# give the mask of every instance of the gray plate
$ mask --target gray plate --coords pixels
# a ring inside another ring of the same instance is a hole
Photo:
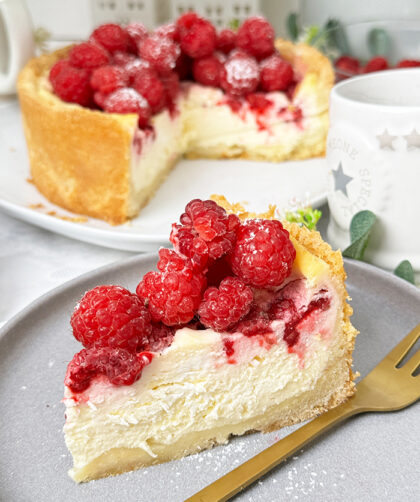
[[[69,320],[74,304],[84,291],[100,283],[118,283],[133,289],[144,272],[155,266],[156,255],[147,255],[103,268],[72,281],[37,300],[6,325],[0,335],[0,501],[34,501],[181,501],[296,428],[290,427],[268,434],[255,434],[233,439],[229,444],[177,461],[77,486],[66,474],[72,463],[63,440],[64,407],[61,402],[66,364],[80,347],[70,333]],[[403,411],[385,414],[367,414],[351,419],[300,452],[236,499],[246,501],[310,500],[315,501],[413,501],[420,491],[419,466],[419,404]],[[357,340],[354,366],[364,376],[420,319],[420,290],[386,273],[364,264],[348,261],[346,265],[349,277],[348,285],[355,312],[353,322],[361,332]]]

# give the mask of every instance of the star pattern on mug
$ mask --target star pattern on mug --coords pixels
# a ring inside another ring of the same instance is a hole
[[[392,135],[388,132],[388,129],[385,129],[383,132],[375,137],[378,139],[380,145],[380,149],[386,149],[395,150],[394,146],[392,144],[394,140],[398,138],[398,136]]]
[[[334,190],[336,191],[340,191],[347,197],[348,197],[347,188],[347,186],[354,178],[345,174],[342,165],[341,161],[336,170],[332,170],[332,172],[334,179]]]
[[[420,148],[420,135],[414,127],[410,134],[406,135],[403,136],[407,144],[407,149]]]

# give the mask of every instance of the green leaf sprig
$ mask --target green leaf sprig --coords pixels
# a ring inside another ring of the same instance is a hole
[[[364,255],[372,229],[376,219],[376,217],[374,213],[368,210],[364,210],[359,212],[353,216],[350,226],[350,232],[351,244],[342,252],[343,256],[359,260],[363,260]]]
[[[341,253],[346,257],[358,260],[363,261],[365,251],[374,225],[377,219],[375,214],[371,211],[366,210],[356,213],[353,217],[350,226],[350,232],[351,244]],[[413,268],[411,264],[408,260],[404,260],[395,268],[394,273],[395,275],[415,285],[415,276]]]
[[[311,230],[316,230],[316,226],[322,215],[321,211],[317,209],[313,209],[312,207],[308,207],[304,208],[300,208],[293,212],[291,211],[287,211],[285,217],[287,221],[299,224],[299,225],[304,226]]]

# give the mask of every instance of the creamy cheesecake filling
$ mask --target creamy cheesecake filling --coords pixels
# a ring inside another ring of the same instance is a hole
[[[342,317],[340,300],[332,281],[324,280],[314,288],[304,281],[294,281],[300,285],[294,290],[291,281],[289,288],[297,303],[307,304],[320,289],[328,289],[331,300],[328,310],[312,313],[299,327],[299,341],[292,349],[283,339],[286,324],[282,321],[272,321],[271,332],[248,336],[238,333],[217,333],[212,330],[197,331],[186,328],[177,331],[172,345],[155,355],[151,363],[144,369],[140,380],[130,386],[113,386],[102,376],[96,378],[85,392],[77,395],[65,388],[66,420],[65,429],[66,443],[73,456],[74,467],[70,474],[77,480],[80,471],[108,451],[116,448],[141,449],[149,459],[149,463],[153,463],[162,445],[169,445],[184,441],[183,437],[194,433],[206,435],[214,428],[220,428],[248,422],[273,407],[316,388],[320,379],[345,353],[341,327]],[[226,341],[232,342],[233,353],[227,355]],[[337,389],[337,382],[333,382],[331,392]]]

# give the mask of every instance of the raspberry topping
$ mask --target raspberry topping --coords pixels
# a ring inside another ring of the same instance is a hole
[[[180,224],[174,224],[171,232],[170,239],[177,251],[192,261],[192,267],[202,271],[206,266],[208,261],[213,261],[232,251],[236,237],[236,229],[239,225],[239,220],[237,216],[232,214],[228,215],[224,209],[219,206],[213,201],[209,200],[203,201],[199,199],[195,199],[186,205],[185,211],[180,218]]]
[[[378,56],[373,58],[365,65],[365,66],[363,70],[364,73],[368,73],[373,72],[380,71],[388,69],[389,66],[387,61],[384,57]]]
[[[253,294],[251,288],[247,286],[239,279],[232,277],[227,277],[220,282],[219,288],[213,287],[208,288],[205,292],[198,311],[200,320],[205,327],[212,328],[217,331],[224,331],[236,323],[249,312],[253,298]]]
[[[349,76],[358,74],[360,69],[360,64],[358,59],[348,56],[344,55],[337,59],[334,64],[337,70],[340,70],[344,73],[338,72],[338,76],[341,78]]]
[[[201,19],[195,12],[186,12],[186,13],[180,16],[176,22],[176,26],[178,30],[179,35],[182,36],[186,34],[191,28],[194,23],[198,20]]]
[[[148,300],[148,307],[153,320],[157,322],[161,321],[168,326],[175,326],[187,323],[193,319],[201,301],[202,291],[205,286],[205,279],[202,274],[194,272],[185,259],[177,257],[175,252],[167,250],[160,250],[159,254],[160,260],[158,265],[160,272],[151,272],[147,273],[137,287],[137,295]]]
[[[104,108],[107,112],[124,114],[133,113],[138,114],[139,120],[139,126],[143,127],[147,126],[151,113],[151,109],[146,99],[133,89],[125,87],[119,89],[108,95],[104,103]]]
[[[213,25],[209,21],[199,18],[193,22],[191,26],[187,31],[181,32],[181,48],[184,53],[193,58],[201,58],[212,54],[216,47],[216,31]]]
[[[142,300],[126,289],[118,286],[98,286],[85,294],[73,313],[70,323],[73,329],[73,336],[87,348],[96,347],[106,347],[123,348],[128,350],[135,351],[145,338],[151,334],[152,330],[150,315]]]
[[[119,25],[110,23],[111,24],[105,24],[100,26],[94,30],[91,36],[91,39],[112,53],[116,51],[126,51],[129,46],[129,40],[130,42],[129,34],[122,28]]]
[[[174,23],[169,23],[162,25],[155,29],[153,33],[159,36],[160,37],[166,37],[174,41],[174,42],[178,42],[179,40],[179,33],[177,25]]]
[[[242,96],[254,92],[258,86],[260,73],[258,64],[254,58],[250,56],[240,55],[236,54],[235,56],[229,58],[225,63],[222,69],[220,85],[227,93],[236,96]]]
[[[166,74],[175,68],[176,62],[180,54],[179,46],[173,42],[170,38],[165,38],[155,34],[153,34],[146,37],[140,45],[139,50],[140,56],[151,64],[159,73]]]
[[[216,48],[226,54],[229,54],[231,50],[235,49],[236,41],[236,34],[232,30],[228,29],[224,29],[220,31],[217,37]]]
[[[284,60],[278,54],[274,54],[260,63],[260,68],[261,72],[260,79],[260,84],[262,89],[267,92],[280,91],[285,91],[293,81],[294,77],[293,67],[290,63]]]
[[[50,69],[50,80],[55,94],[64,101],[78,104],[84,106],[90,105],[92,100],[92,91],[89,84],[89,71],[85,69],[75,68],[67,61],[59,61]]]
[[[238,30],[236,44],[237,46],[258,59],[262,59],[271,55],[274,51],[274,44],[275,34],[273,28],[267,20],[261,17],[251,17],[244,21],[244,22]]]
[[[140,378],[143,368],[151,362],[153,355],[147,352],[136,354],[121,348],[102,347],[96,348],[84,349],[74,355],[73,359],[68,365],[64,383],[69,387],[72,392],[77,393],[82,392],[88,388],[92,379],[98,375],[105,375],[114,386],[131,385]]]
[[[174,337],[175,331],[173,327],[167,326],[162,323],[152,323],[152,333],[145,342],[141,349],[143,351],[160,352],[164,349],[172,344]]]
[[[130,61],[124,65],[124,69],[126,72],[128,76],[130,84],[131,82],[132,84],[136,76],[146,70],[152,69],[150,63],[144,60],[138,59],[140,58],[135,58],[134,60]]]
[[[110,59],[109,55],[105,49],[98,45],[89,42],[85,42],[75,46],[70,50],[69,57],[70,63],[74,66],[79,68],[92,69],[96,68],[103,65],[108,64]]]
[[[230,258],[233,272],[246,283],[258,287],[278,286],[290,275],[296,254],[294,247],[289,238],[289,234],[278,220],[256,220],[243,222],[237,231],[237,238],[235,246]]]
[[[155,72],[150,69],[144,69],[138,72],[133,83],[133,88],[147,100],[153,113],[157,113],[163,109],[165,105],[166,93],[165,88]]]
[[[147,28],[141,23],[135,22],[128,24],[125,28],[125,30],[128,34],[135,48],[137,48],[139,43],[147,36],[148,32]]]
[[[420,67],[420,61],[418,60],[409,60],[405,59],[407,60],[402,60],[398,63],[396,67],[399,68],[405,68],[416,67]]]
[[[108,94],[120,88],[125,87],[128,83],[128,74],[121,68],[117,66],[107,65],[108,66],[103,66],[94,70],[91,76],[90,80],[90,84],[93,89],[103,94]]]
[[[214,56],[210,56],[203,58],[194,60],[193,67],[193,75],[195,80],[200,83],[204,85],[218,87],[220,82],[220,76],[222,68],[222,64],[218,58]]]
[[[120,51],[116,51],[112,56],[112,60],[113,64],[124,67],[125,66],[136,61],[141,61],[133,54],[129,53]]]

